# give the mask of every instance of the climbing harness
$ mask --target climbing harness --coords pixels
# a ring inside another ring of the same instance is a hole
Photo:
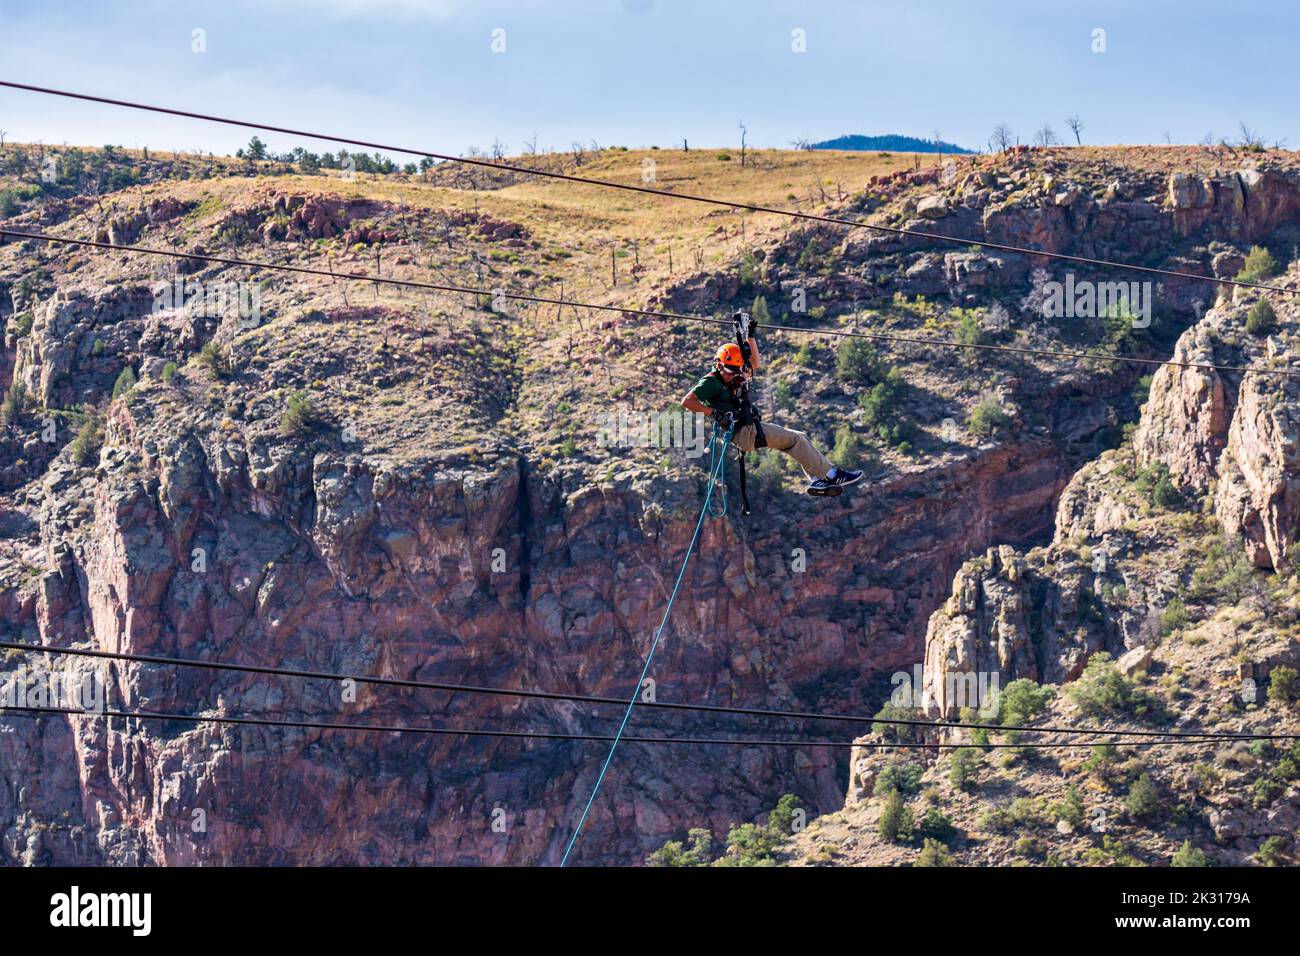
[[[761,417],[749,397],[750,375],[752,374],[751,353],[748,341],[754,326],[752,318],[748,313],[738,312],[733,315],[738,342],[743,358],[745,375],[736,394],[739,410],[736,428],[741,428],[752,425],[755,431],[753,450],[767,447],[767,441],[762,425]],[[739,473],[742,508],[742,516],[748,516],[751,512],[747,491],[746,452],[739,450]]]
[[[640,677],[630,698],[621,723],[594,786],[591,794],[566,849],[560,865],[564,867],[574,847],[625,730],[638,697],[647,677],[654,654],[668,620],[706,516],[709,512],[714,485],[721,472],[726,456],[720,456],[715,468],[712,464],[704,503],[686,554],[660,623],[656,631]],[[730,441],[735,429],[730,427],[724,434],[722,445],[724,449]]]

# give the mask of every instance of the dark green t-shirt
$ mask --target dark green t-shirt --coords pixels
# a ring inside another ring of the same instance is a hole
[[[718,372],[714,370],[701,378],[693,390],[693,394],[702,402],[713,409],[728,412],[739,412],[739,403],[736,397],[726,385]]]

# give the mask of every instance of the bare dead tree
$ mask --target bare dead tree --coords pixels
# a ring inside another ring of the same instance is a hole
[[[1244,149],[1255,151],[1263,148],[1263,143],[1262,139],[1257,132],[1251,129],[1244,120],[1239,122],[1239,128],[1241,137],[1239,146]]]
[[[534,132],[533,136],[524,142],[524,149],[525,155],[534,156],[537,154],[537,146],[538,134]]]
[[[811,143],[808,137],[800,137],[790,141],[790,143],[793,149],[799,151],[806,151],[811,150]]]
[[[1035,132],[1035,144],[1045,147],[1059,145],[1060,141],[1052,128],[1048,124],[1044,124],[1040,129]]]
[[[683,138],[682,145],[683,152],[689,152],[689,147],[687,138]]]
[[[1067,125],[1076,137],[1076,144],[1081,146],[1081,133],[1083,125],[1076,112],[1066,119]]]
[[[582,143],[574,140],[571,145],[571,149],[575,165],[582,166],[585,160],[585,149]]]
[[[746,146],[747,128],[743,122],[743,119],[737,124],[741,132],[741,165],[743,169],[746,164]]]
[[[498,138],[494,138],[491,148],[491,152],[493,160],[499,162],[504,158],[508,150],[507,144],[503,143]]]
[[[1004,123],[1000,123],[994,128],[989,141],[990,148],[997,152],[1003,152],[1010,148],[1014,141],[1014,134],[1010,127]]]

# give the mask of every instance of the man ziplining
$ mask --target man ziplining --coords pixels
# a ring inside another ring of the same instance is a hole
[[[722,344],[716,351],[714,369],[703,376],[681,402],[682,407],[692,412],[711,415],[723,430],[735,428],[732,441],[742,454],[769,446],[790,455],[799,463],[809,481],[806,493],[816,496],[835,496],[841,494],[844,487],[860,480],[863,472],[836,467],[814,446],[805,433],[762,421],[748,397],[748,388],[754,374],[760,367],[760,356],[754,336],[758,326],[748,313],[738,312],[733,315],[738,342]]]

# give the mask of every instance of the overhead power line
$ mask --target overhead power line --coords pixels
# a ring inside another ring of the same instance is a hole
[[[794,740],[606,735],[532,731],[513,731],[472,728],[449,728],[399,724],[364,723],[211,715],[180,714],[154,711],[88,710],[66,707],[0,706],[0,719],[10,716],[19,717],[57,716],[132,719],[227,725],[448,736],[657,744],[783,747],[823,747],[841,749],[899,749],[946,750],[963,748],[990,749],[1022,748],[1044,750],[1131,746],[1136,747],[1221,744],[1218,739],[1079,742],[1041,744],[1005,743],[920,743],[912,744],[831,740]]]
[[[210,262],[230,266],[273,270],[360,282],[373,283],[475,296],[499,297],[542,304],[576,307],[677,321],[695,322],[730,327],[731,322],[725,319],[623,306],[598,304],[496,289],[486,289],[380,276],[361,272],[341,272],[311,267],[98,241],[4,228],[0,228],[0,236],[125,252]],[[971,343],[924,337],[832,329],[822,329],[765,323],[760,329],[796,333],[859,338],[901,344],[926,346],[1126,364],[1135,364],[1152,367],[1164,366],[1219,372],[1254,373],[1287,377],[1300,377],[1298,370],[1176,361],[1037,348]]]
[[[36,645],[24,642],[0,640],[0,649],[169,666],[174,666],[336,682],[349,681],[359,683],[480,695],[625,706],[628,700],[621,698],[561,693],[531,689],[519,689],[275,667],[77,648]],[[781,719],[818,720],[851,723],[943,729],[955,729],[1109,736],[1206,738],[1223,741],[1284,740],[1300,739],[1300,734],[1242,734],[1219,732],[1120,730],[1097,728],[970,723],[838,714],[657,701],[637,701],[640,708]]]
[[[742,202],[690,194],[652,187],[581,176],[486,159],[456,156],[426,150],[380,143],[161,106],[15,82],[0,80],[0,86],[37,93],[216,123],[435,159],[442,161],[612,189],[634,192],[746,211],[770,214],[825,224],[865,229],[968,247],[973,245],[988,249],[1195,281],[1274,291],[1292,295],[1300,291],[1285,287],[1112,261],[1070,254],[1031,249],[1010,244],[893,227]]]

